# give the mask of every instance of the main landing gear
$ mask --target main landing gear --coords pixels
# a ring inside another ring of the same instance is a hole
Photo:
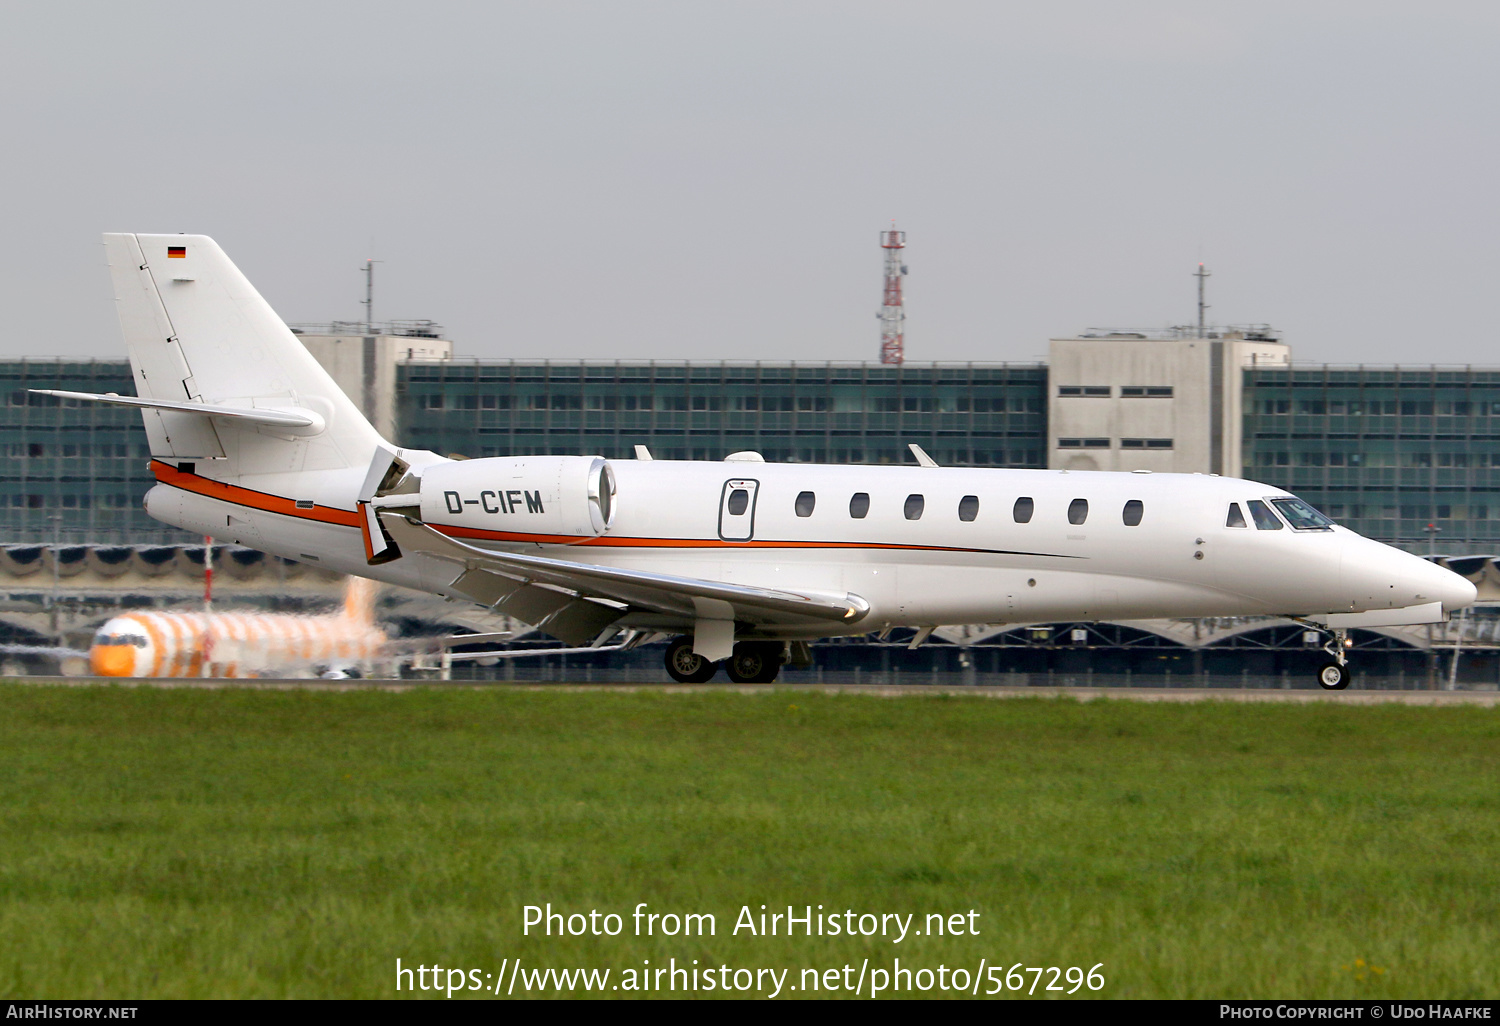
[[[784,659],[784,643],[777,641],[743,641],[735,644],[731,657],[723,662],[730,680],[737,683],[771,683],[777,678]],[[692,637],[684,636],[675,639],[668,647],[665,658],[666,671],[674,680],[683,683],[704,683],[713,678],[719,665],[694,652]]]

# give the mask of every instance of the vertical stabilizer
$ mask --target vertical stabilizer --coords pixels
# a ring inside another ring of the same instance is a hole
[[[234,463],[246,455],[258,457],[244,462],[302,470],[367,467],[380,436],[212,239],[201,235],[107,234],[104,239],[117,306],[138,392],[142,397],[241,407],[313,411],[325,422],[316,439],[301,439],[295,448],[308,455],[266,460],[264,451],[275,432],[272,428],[231,424],[220,418],[165,410],[143,413],[154,456],[166,458],[225,458]]]

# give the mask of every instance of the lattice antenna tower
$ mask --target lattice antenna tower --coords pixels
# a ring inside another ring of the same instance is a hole
[[[900,366],[904,361],[904,326],[905,314],[903,300],[902,277],[907,274],[907,268],[902,261],[906,232],[895,230],[893,221],[891,230],[880,232],[880,244],[884,251],[884,283],[882,307],[878,315],[881,326],[880,363]]]

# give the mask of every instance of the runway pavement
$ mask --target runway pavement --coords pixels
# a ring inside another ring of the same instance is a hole
[[[120,678],[30,676],[9,679],[21,685],[82,687],[109,686],[196,689],[304,690],[323,691],[374,690],[404,691],[420,688],[496,688],[584,693],[634,691],[681,693],[731,692],[753,694],[771,690],[881,696],[940,695],[1003,698],[1070,698],[1081,701],[1100,699],[1165,702],[1199,701],[1325,703],[1351,705],[1394,704],[1500,706],[1500,690],[1356,690],[1333,692],[1307,689],[1096,687],[800,684],[744,685],[731,683],[691,685],[675,684],[464,681],[276,679]]]

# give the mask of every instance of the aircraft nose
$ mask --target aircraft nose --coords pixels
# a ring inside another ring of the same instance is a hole
[[[1411,579],[1419,601],[1441,601],[1444,611],[1452,611],[1473,604],[1477,597],[1477,589],[1475,585],[1463,577],[1433,562],[1419,558],[1415,561],[1421,565],[1412,569]]]
[[[96,645],[91,649],[90,658],[92,673],[97,676],[128,677],[134,675],[135,648],[125,645]]]

